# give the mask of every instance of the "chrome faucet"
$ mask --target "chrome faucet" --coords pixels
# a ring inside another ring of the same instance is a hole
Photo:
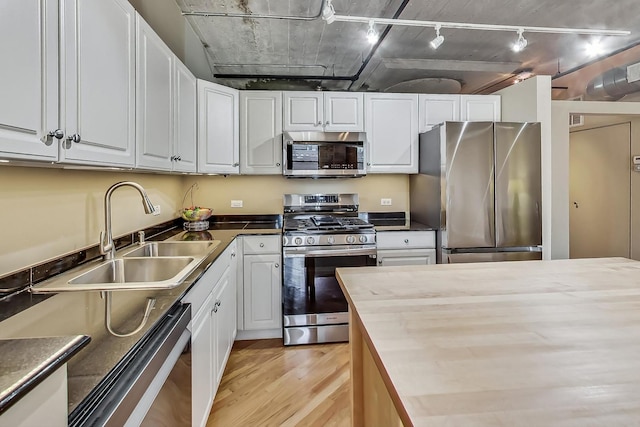
[[[145,213],[150,214],[155,213],[155,209],[152,203],[143,187],[135,182],[123,181],[112,185],[106,192],[104,201],[105,217],[105,230],[100,233],[100,253],[104,256],[104,260],[109,260],[115,258],[115,246],[113,240],[111,222],[111,194],[118,188],[124,186],[130,186],[136,189],[141,195]]]

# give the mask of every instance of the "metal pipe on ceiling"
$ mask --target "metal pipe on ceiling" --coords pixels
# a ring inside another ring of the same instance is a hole
[[[325,6],[326,0],[321,0],[321,3],[319,11],[316,15],[312,16],[277,15],[273,15],[238,13],[216,12],[193,11],[191,12],[182,12],[183,17],[184,16],[213,17],[249,18],[252,19],[274,19],[287,20],[310,21],[319,19]]]

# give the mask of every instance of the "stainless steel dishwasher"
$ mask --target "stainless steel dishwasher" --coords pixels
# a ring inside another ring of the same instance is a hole
[[[156,426],[191,426],[191,361],[190,344],[191,334],[187,327],[191,319],[191,305],[177,303],[161,320],[112,370],[80,405],[69,416],[69,426],[138,426],[143,425]]]

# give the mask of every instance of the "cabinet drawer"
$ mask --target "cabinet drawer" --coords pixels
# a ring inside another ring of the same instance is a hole
[[[394,250],[381,250],[377,251],[378,266],[395,266],[418,265],[428,265],[436,263],[436,253],[435,249],[398,249]]]
[[[378,249],[389,249],[412,248],[435,248],[435,231],[408,231],[388,232],[377,232],[377,245]]]
[[[243,254],[248,254],[280,253],[280,235],[274,235],[270,236],[243,236]]]

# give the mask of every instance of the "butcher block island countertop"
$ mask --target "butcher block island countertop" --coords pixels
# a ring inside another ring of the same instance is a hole
[[[355,426],[621,426],[640,425],[640,262],[621,258],[393,267],[339,268],[337,276],[349,303],[351,317],[352,421]]]

